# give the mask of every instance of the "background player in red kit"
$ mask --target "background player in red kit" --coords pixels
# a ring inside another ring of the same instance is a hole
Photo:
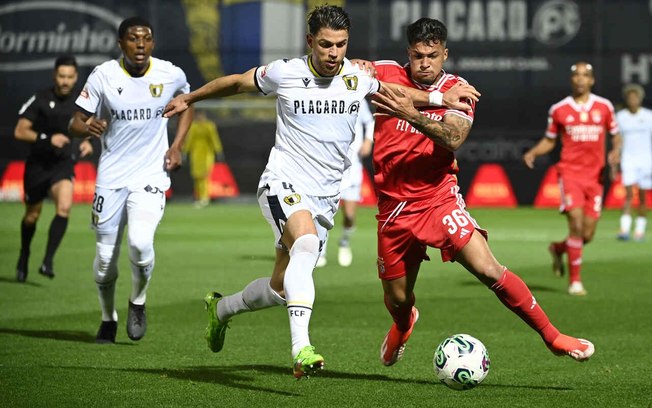
[[[581,296],[586,294],[580,275],[583,245],[592,240],[602,208],[603,182],[607,131],[612,135],[612,149],[608,155],[610,165],[615,166],[619,162],[621,142],[613,107],[610,101],[590,92],[594,83],[594,75],[592,65],[586,62],[578,62],[571,67],[571,81],[572,95],[561,100],[550,108],[545,136],[522,157],[529,169],[534,167],[535,157],[552,152],[560,133],[562,146],[560,161],[556,164],[561,192],[561,211],[567,215],[569,233],[567,239],[549,244],[549,250],[553,258],[553,270],[557,276],[563,276],[564,272],[562,257],[565,252],[568,256],[569,274],[569,294]]]
[[[378,272],[384,289],[386,306],[394,321],[381,346],[381,361],[388,366],[399,361],[418,316],[413,291],[421,262],[429,259],[426,253],[427,246],[441,249],[442,261],[457,261],[492,290],[503,303],[539,333],[550,350],[557,355],[568,355],[579,362],[587,359],[594,353],[594,346],[588,341],[561,334],[551,323],[523,281],[495,259],[486,241],[486,235],[467,211],[456,180],[457,166],[454,153],[466,140],[472,125],[475,101],[468,100],[471,110],[463,111],[442,107],[415,108],[409,95],[400,89],[384,87],[374,103],[382,112],[376,119],[374,155],[375,181],[379,194],[378,233]],[[464,79],[443,71],[442,66],[448,56],[446,26],[438,20],[422,18],[407,27],[409,63],[404,67],[394,62],[380,61],[375,63],[378,78],[383,81],[429,91],[444,92]]]

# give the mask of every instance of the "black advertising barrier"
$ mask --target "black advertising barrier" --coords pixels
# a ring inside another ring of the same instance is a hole
[[[638,82],[650,93],[652,78],[652,0],[597,0],[593,1],[553,0],[430,1],[408,0],[371,0],[344,2],[353,22],[348,56],[353,57],[405,61],[405,26],[421,16],[437,17],[447,24],[449,30],[447,70],[464,77],[482,92],[473,132],[458,156],[462,170],[460,179],[463,187],[467,186],[476,167],[483,162],[501,162],[511,178],[520,203],[531,203],[546,166],[554,160],[554,156],[538,162],[540,169],[529,173],[519,163],[520,154],[543,134],[548,107],[569,93],[569,66],[579,60],[588,60],[595,66],[596,84],[594,91],[620,105],[620,91],[624,83]],[[12,138],[18,110],[34,91],[51,84],[51,67],[57,54],[74,53],[80,64],[80,86],[95,65],[118,55],[115,29],[123,18],[137,14],[148,18],[154,26],[156,43],[155,56],[172,61],[184,69],[193,89],[218,75],[242,71],[276,58],[297,56],[305,51],[305,10],[320,2],[294,0],[269,2],[166,0],[134,2],[128,1],[4,1],[0,5],[0,171],[10,159],[23,159],[28,149]],[[273,117],[253,109],[221,110],[215,113],[230,164],[242,192],[253,193],[273,139]],[[190,188],[177,183],[176,192],[190,192]]]

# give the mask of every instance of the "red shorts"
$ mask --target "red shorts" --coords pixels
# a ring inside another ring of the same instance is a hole
[[[559,177],[559,182],[561,194],[561,202],[560,211],[564,213],[576,208],[582,208],[586,216],[596,219],[600,218],[604,188],[603,184],[598,181],[579,180],[575,178],[564,177],[560,172]]]
[[[455,256],[469,241],[475,229],[487,237],[487,233],[478,226],[476,222],[465,209],[465,204],[454,177],[450,177],[432,198],[418,201],[400,201],[385,197],[379,199],[379,213],[376,217],[378,221],[378,259],[377,264],[379,277],[384,280],[392,280],[405,276],[407,270],[419,265],[424,260],[430,260],[425,251],[428,246],[440,249],[442,262],[451,261]]]

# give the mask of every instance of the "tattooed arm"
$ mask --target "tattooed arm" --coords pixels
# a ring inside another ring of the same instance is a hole
[[[450,151],[455,151],[464,143],[469,133],[472,126],[472,122],[466,119],[456,115],[446,115],[442,122],[432,120],[420,113],[414,106],[412,99],[409,94],[399,89],[383,85],[382,90],[374,96],[373,104],[384,111],[384,113],[407,121],[415,128],[432,140],[438,145]]]

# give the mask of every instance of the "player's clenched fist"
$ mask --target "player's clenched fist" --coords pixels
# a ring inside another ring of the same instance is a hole
[[[182,94],[184,95],[179,95],[172,99],[166,106],[164,110],[164,117],[169,118],[188,109],[189,105],[187,101],[187,94]]]

